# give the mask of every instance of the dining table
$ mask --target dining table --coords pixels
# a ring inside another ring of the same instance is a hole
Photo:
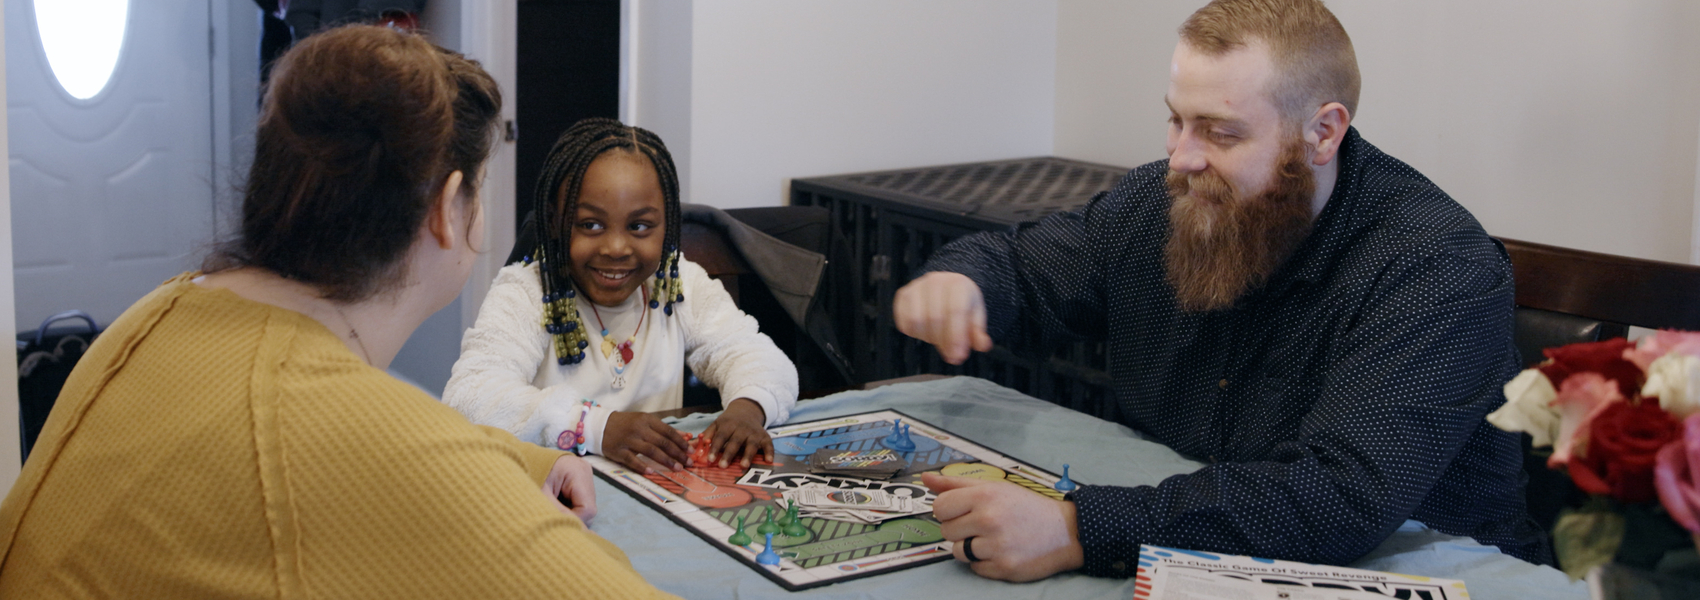
[[[1168,477],[1194,472],[1205,463],[1180,454],[1129,427],[1066,408],[978,378],[952,377],[847,391],[796,403],[788,424],[887,409],[896,410],[1024,462],[1057,472],[1068,463],[1072,479],[1084,484],[1128,486],[1156,485]],[[1135,581],[1065,572],[1031,583],[1012,583],[981,578],[964,563],[951,560],[795,592],[784,589],[599,477],[596,483],[598,514],[589,522],[590,529],[622,548],[643,578],[664,591],[694,599],[843,598],[973,598],[983,600],[1007,598],[1133,598]],[[1344,566],[1464,581],[1473,600],[1588,599],[1588,586],[1551,567],[1528,563],[1466,537],[1444,534],[1416,521],[1407,521],[1372,552]],[[682,432],[700,433],[719,413],[697,413],[664,419]]]

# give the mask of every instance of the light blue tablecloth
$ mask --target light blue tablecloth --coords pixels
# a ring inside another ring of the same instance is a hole
[[[1202,466],[1122,426],[1060,407],[980,379],[961,377],[939,381],[893,385],[870,391],[847,392],[798,404],[791,421],[801,422],[882,409],[896,409],[1024,461],[1056,472],[1067,462],[1075,479],[1092,484],[1153,485],[1170,476],[1190,472]],[[954,560],[798,592],[786,591],[601,479],[596,482],[600,511],[590,527],[623,549],[644,578],[662,589],[689,598],[1121,598],[1132,597],[1132,580],[1094,578],[1068,573],[1030,584],[1012,584],[982,579]],[[1526,563],[1465,538],[1441,534],[1412,521],[1353,567],[1463,580],[1475,600],[1580,599],[1589,597],[1585,583],[1572,583],[1559,571]],[[693,415],[674,424],[683,431],[701,432],[715,415]]]

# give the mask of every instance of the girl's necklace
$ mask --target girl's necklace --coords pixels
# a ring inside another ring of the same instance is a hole
[[[594,302],[588,302],[598,322],[602,339],[601,348],[604,357],[610,360],[612,367],[612,389],[623,389],[626,385],[625,373],[627,368],[636,357],[636,339],[641,330],[648,311],[648,296],[646,287],[639,286],[643,293],[639,320],[637,326],[625,342],[616,345],[602,320]]]

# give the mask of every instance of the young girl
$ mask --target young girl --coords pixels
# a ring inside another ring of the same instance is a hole
[[[527,261],[502,268],[486,298],[475,326],[467,332],[442,399],[477,423],[502,427],[527,440],[550,447],[600,454],[643,473],[651,466],[639,457],[673,468],[684,466],[690,448],[678,433],[648,412],[681,407],[684,364],[707,384],[721,391],[725,412],[704,432],[710,439],[710,461],[748,465],[757,453],[772,457],[772,442],[764,428],[785,422],[796,400],[798,382],[794,365],[733,302],[723,287],[679,254],[680,207],[677,176],[668,149],[654,133],[607,119],[586,119],[566,131],[553,146],[533,197],[538,244]]]

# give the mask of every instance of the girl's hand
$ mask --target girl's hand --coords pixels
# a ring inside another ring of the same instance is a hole
[[[772,460],[774,450],[771,438],[765,429],[765,412],[756,401],[745,398],[739,398],[728,405],[721,415],[702,434],[710,440],[710,461],[717,461],[720,467],[725,467],[735,461],[745,467],[750,466],[753,457],[760,454]]]
[[[616,411],[610,414],[605,426],[602,444],[603,455],[639,473],[649,473],[653,470],[638,457],[646,457],[658,464],[677,470],[682,468],[689,455],[688,446],[679,433],[656,416],[648,413]]]

